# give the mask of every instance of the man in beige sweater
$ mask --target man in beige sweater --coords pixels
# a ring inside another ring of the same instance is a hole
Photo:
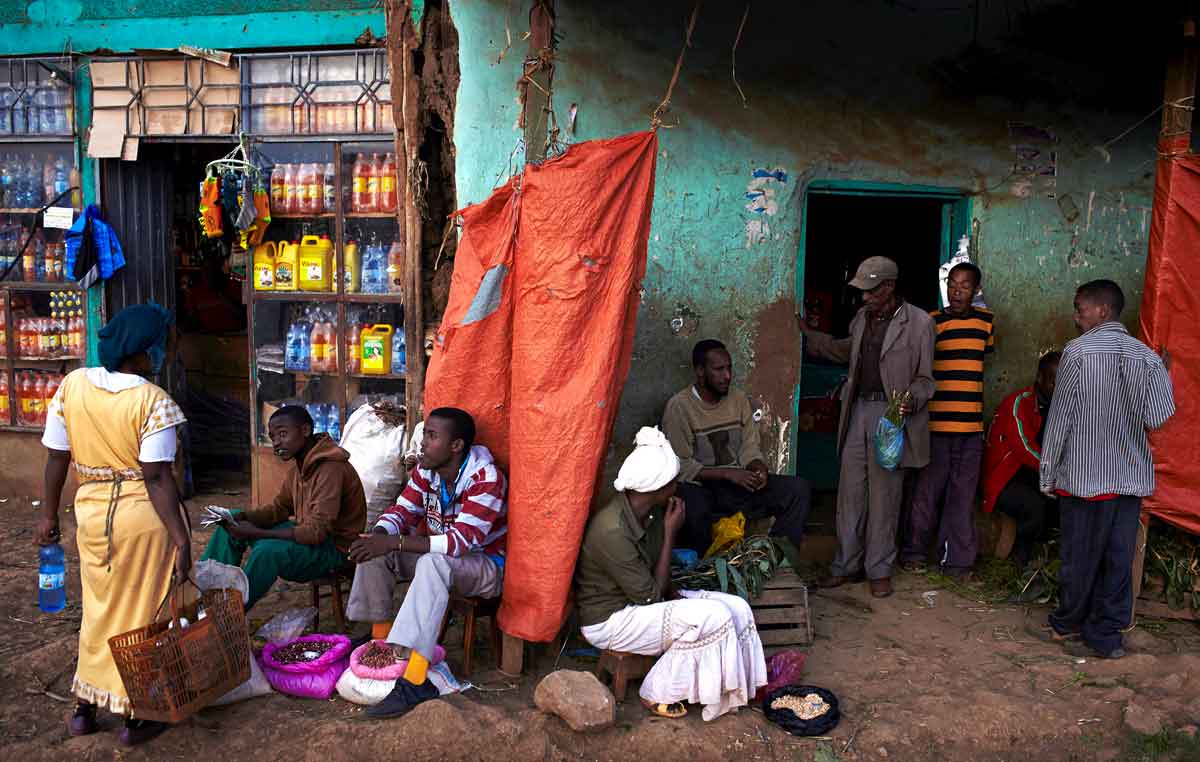
[[[769,516],[776,518],[770,534],[787,538],[798,546],[810,507],[810,485],[803,478],[770,474],[761,454],[759,429],[749,400],[744,392],[731,388],[733,373],[731,355],[720,341],[708,339],[696,344],[692,356],[696,381],[670,399],[666,405],[662,427],[681,463],[677,495],[686,503],[685,521],[676,544],[704,553],[712,542],[712,525],[715,520],[741,512],[748,520]]]

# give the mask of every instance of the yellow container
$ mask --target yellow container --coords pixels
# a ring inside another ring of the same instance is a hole
[[[298,270],[298,282],[300,291],[315,291],[326,292],[330,290],[331,275],[330,258],[332,246],[323,245],[320,237],[313,235],[307,235],[302,238],[298,248],[299,265]]]
[[[254,289],[262,291],[275,290],[275,273],[276,245],[273,241],[260,244],[255,248],[253,257]]]
[[[282,241],[277,244],[275,259],[275,267],[274,290],[279,291],[296,291],[298,284],[297,276],[298,266],[298,246],[295,242]]]
[[[338,288],[337,276],[335,271],[336,263],[335,253],[333,243],[326,235],[321,235],[319,239],[319,247],[326,252],[326,260],[329,266],[329,275],[328,279],[329,283],[328,292],[336,292]]]
[[[394,332],[393,326],[384,324],[378,324],[364,327],[360,335],[361,358],[361,373],[371,375],[385,375],[390,372],[391,364],[391,339]]]
[[[358,255],[358,247],[355,241],[347,241],[343,247],[343,276],[345,293],[358,293],[361,288],[361,265]]]

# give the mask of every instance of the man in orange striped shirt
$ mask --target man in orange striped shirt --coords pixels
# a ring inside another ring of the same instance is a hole
[[[912,500],[909,530],[902,558],[902,567],[910,571],[924,570],[929,546],[936,532],[938,563],[944,573],[957,577],[968,575],[977,555],[977,540],[973,515],[973,503],[979,478],[983,447],[983,378],[984,356],[993,350],[993,313],[972,304],[983,278],[979,267],[964,261],[951,269],[948,279],[947,308],[933,313],[936,333],[933,373],[937,389],[929,405],[931,458],[929,465],[919,472]]]

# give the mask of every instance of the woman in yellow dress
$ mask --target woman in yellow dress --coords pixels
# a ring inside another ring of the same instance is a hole
[[[99,355],[102,367],[82,368],[67,375],[48,407],[47,424],[42,443],[48,448],[42,514],[34,539],[41,545],[59,542],[59,509],[61,492],[73,460],[79,484],[74,505],[82,587],[82,613],[78,664],[71,689],[79,701],[68,727],[73,736],[97,732],[97,708],[127,717],[119,735],[124,745],[136,745],[160,733],[167,726],[131,717],[129,699],[107,644],[110,637],[151,624],[170,589],[173,573],[183,580],[191,567],[190,540],[171,469],[176,449],[176,427],[185,420],[179,407],[164,390],[149,381],[160,370],[173,329],[171,314],[151,303],[122,309],[99,333]]]

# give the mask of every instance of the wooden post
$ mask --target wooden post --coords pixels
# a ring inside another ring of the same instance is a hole
[[[412,18],[411,0],[386,0],[387,46],[391,72],[391,88],[395,141],[398,198],[397,219],[401,238],[404,242],[406,269],[403,290],[404,326],[407,351],[407,371],[405,394],[409,429],[423,414],[422,406],[425,375],[423,292],[422,224],[414,196],[414,166],[422,140],[420,89],[414,63],[414,52],[418,45],[417,31]]]
[[[1198,73],[1200,66],[1200,50],[1197,46],[1196,22],[1191,17],[1182,22],[1182,40],[1168,62],[1164,92],[1164,104],[1159,139],[1159,150],[1168,153],[1189,150]],[[1149,515],[1144,513],[1139,523],[1132,570],[1132,590],[1133,602],[1130,626],[1136,621],[1137,600],[1141,589],[1148,535]]]
[[[533,0],[529,16],[530,32],[525,69],[530,83],[524,83],[525,93],[522,119],[524,130],[526,163],[539,162],[545,158],[547,149],[547,124],[553,75],[553,62],[544,57],[552,48],[554,31],[553,0]],[[531,63],[539,60],[545,63]]]

